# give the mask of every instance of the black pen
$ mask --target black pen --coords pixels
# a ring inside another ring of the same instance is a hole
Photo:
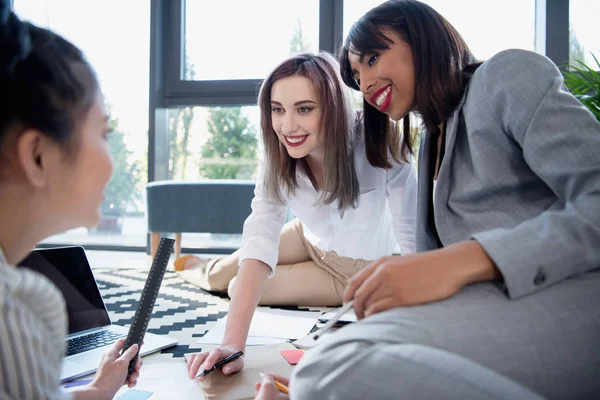
[[[204,377],[205,376],[228,363],[233,361],[242,356],[244,352],[240,351],[230,355],[214,364],[213,367],[209,368],[210,369],[200,371],[196,374],[195,379],[200,377]]]

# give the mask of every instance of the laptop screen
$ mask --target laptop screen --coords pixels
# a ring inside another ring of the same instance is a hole
[[[32,269],[46,276],[60,289],[66,302],[67,308],[69,328],[69,335],[90,329],[110,325],[111,322],[83,248],[79,246],[69,246],[60,248],[38,249],[31,252],[19,265]]]

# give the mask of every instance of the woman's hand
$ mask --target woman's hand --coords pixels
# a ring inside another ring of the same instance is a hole
[[[289,388],[289,380],[282,376],[271,373],[263,375],[262,382],[255,383],[255,388],[257,392],[255,395],[255,400],[278,400],[289,399],[289,395],[284,393],[277,388],[274,382],[275,378],[279,383],[281,383]]]
[[[199,370],[203,370],[210,369],[214,364],[230,355],[244,350],[235,346],[222,346],[207,352],[190,354],[187,358],[188,374],[190,379],[194,379]],[[223,374],[228,375],[240,371],[243,367],[244,363],[243,359],[243,355],[235,360],[223,366],[222,369]],[[204,381],[206,377],[197,378],[200,382]]]
[[[107,353],[105,353],[100,363],[94,380],[88,385],[98,392],[105,394],[105,398],[113,398],[122,385],[127,384],[129,388],[136,385],[142,363],[141,357],[137,360],[134,371],[127,380],[128,369],[130,361],[135,357],[140,347],[136,344],[131,346],[121,355],[124,346],[125,338],[116,341]]]
[[[344,294],[344,303],[353,299],[353,306],[358,319],[395,307],[417,305],[445,299],[456,294],[465,286],[470,283],[501,278],[500,274],[489,257],[476,241],[468,241],[455,244],[442,249],[403,256],[393,256],[381,258],[358,273],[352,278]]]

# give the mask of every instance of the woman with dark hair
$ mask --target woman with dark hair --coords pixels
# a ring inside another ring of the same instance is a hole
[[[225,336],[221,347],[211,352],[192,356],[189,365],[190,376],[194,377],[201,363],[205,370],[225,356],[244,349],[251,320],[257,304],[278,305],[340,305],[347,281],[370,261],[393,253],[397,243],[402,254],[413,253],[416,200],[416,173],[414,167],[398,151],[398,137],[394,146],[387,143],[377,148],[365,149],[361,121],[353,110],[349,89],[345,87],[339,75],[339,65],[333,56],[325,52],[314,55],[306,53],[296,55],[279,64],[262,83],[259,95],[263,141],[265,149],[264,163],[260,164],[251,214],[244,224],[241,250],[226,258],[214,261],[200,269],[184,271],[204,280],[202,288],[216,290],[228,289],[231,299]],[[224,366],[225,375],[242,369],[243,358]],[[289,206],[296,219],[284,225]],[[372,166],[371,158],[381,161],[382,165]],[[388,203],[388,198],[398,199]]]
[[[57,288],[41,274],[15,266],[42,240],[57,233],[80,226],[92,227],[99,222],[99,210],[104,190],[112,171],[112,160],[107,147],[108,124],[102,96],[94,71],[77,48],[55,33],[21,21],[10,9],[10,0],[0,0],[0,222],[0,367],[0,399],[56,399],[60,398],[97,399],[112,398],[123,384],[135,386],[141,364],[141,358],[130,378],[126,378],[129,363],[137,353],[139,346],[133,345],[121,355],[125,340],[118,340],[105,356],[92,383],[71,393],[63,393],[59,388],[59,375],[64,354],[67,320],[64,300]]]
[[[323,343],[308,352],[293,372],[290,389],[293,399],[338,398],[414,399],[535,398],[600,399],[600,246],[600,125],[591,112],[564,88],[561,72],[547,57],[523,50],[505,50],[483,62],[477,62],[458,32],[430,6],[414,0],[390,0],[369,11],[353,25],[340,53],[341,73],[346,84],[363,93],[366,140],[382,141],[389,120],[402,121],[406,133],[411,112],[422,119],[425,131],[419,152],[416,254],[382,258],[356,274],[345,291],[344,301],[352,300],[359,322],[323,339]],[[404,136],[404,149],[410,149],[410,137]],[[273,389],[269,377],[263,382]]]

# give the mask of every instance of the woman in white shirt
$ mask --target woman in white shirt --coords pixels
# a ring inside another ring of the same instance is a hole
[[[111,399],[123,384],[135,385],[141,364],[141,358],[130,378],[126,378],[129,363],[137,353],[138,345],[133,345],[121,355],[124,340],[118,341],[104,357],[93,382],[70,393],[63,393],[59,388],[59,375],[65,350],[67,319],[64,299],[57,288],[44,276],[15,266],[44,238],[75,227],[96,225],[100,219],[99,207],[103,199],[103,192],[112,172],[112,162],[107,145],[108,119],[96,77],[91,67],[77,48],[53,32],[22,22],[10,10],[10,0],[0,0],[0,193],[0,399]]]
[[[352,109],[351,97],[339,74],[339,65],[331,55],[322,52],[316,55],[301,53],[284,61],[264,80],[259,95],[259,100],[265,156],[260,166],[251,213],[244,225],[241,249],[228,258],[204,263],[198,270],[186,270],[182,275],[196,274],[192,279],[200,280],[200,286],[210,290],[229,290],[231,300],[225,337],[220,348],[209,353],[200,353],[190,358],[189,373],[193,378],[202,362],[205,369],[226,356],[244,348],[252,316],[257,304],[339,305],[349,279],[370,261],[393,253],[397,244],[402,254],[414,252],[414,228],[416,200],[416,171],[407,160],[411,154],[399,154],[400,135],[389,125],[386,140],[374,143],[363,137],[361,120]],[[224,366],[223,373],[228,374],[240,370],[244,364],[241,358]],[[297,218],[284,226],[288,207]],[[198,263],[197,258],[187,262]]]

